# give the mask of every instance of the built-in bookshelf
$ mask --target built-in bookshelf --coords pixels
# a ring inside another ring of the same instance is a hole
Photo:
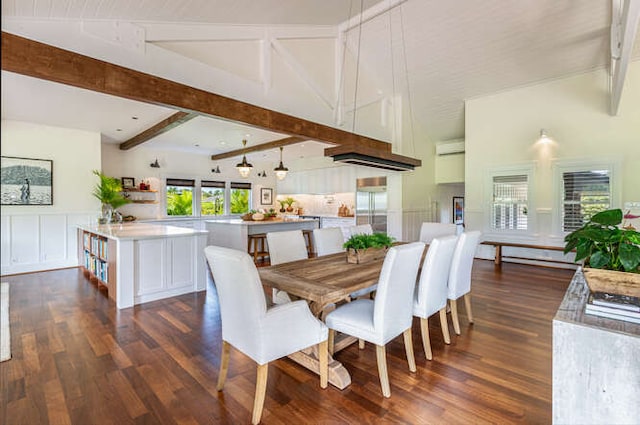
[[[116,277],[116,241],[81,229],[79,233],[81,240],[80,263],[84,270],[85,274],[99,285],[107,288],[110,298],[115,297]]]

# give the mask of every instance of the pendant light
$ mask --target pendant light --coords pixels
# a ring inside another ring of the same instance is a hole
[[[243,152],[243,155],[242,162],[236,165],[236,167],[241,176],[241,177],[246,178],[248,177],[253,167],[250,163],[247,162],[246,157]],[[243,139],[242,143],[243,145],[243,150],[244,148],[245,150],[247,141]]]
[[[278,166],[279,167],[274,168],[274,171],[278,180],[282,180],[286,177],[288,170],[289,169],[283,166],[282,157],[283,148],[281,145],[280,150],[280,162]]]

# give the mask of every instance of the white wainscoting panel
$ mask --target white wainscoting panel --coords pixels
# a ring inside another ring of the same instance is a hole
[[[417,210],[403,210],[403,217],[402,221],[403,225],[403,241],[410,242],[418,241],[422,222],[431,222],[435,220],[435,214],[433,209],[419,209]]]
[[[39,214],[2,214],[0,223],[2,256],[1,254],[1,274],[4,275],[47,270],[68,267],[78,266],[77,241],[76,224],[88,224],[95,220],[96,213],[63,213]]]

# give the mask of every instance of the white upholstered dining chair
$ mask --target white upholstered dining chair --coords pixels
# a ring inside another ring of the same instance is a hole
[[[258,363],[256,389],[253,408],[252,423],[256,424],[260,422],[265,396],[269,362],[317,344],[320,364],[320,383],[322,388],[327,388],[328,374],[327,327],[312,315],[306,302],[301,300],[267,309],[265,296],[257,269],[251,257],[246,252],[215,246],[207,246],[205,252],[218,294],[222,326],[222,351],[217,389],[222,392],[228,368],[230,346],[234,347]]]
[[[329,329],[329,350],[333,353],[333,343],[335,331],[341,332],[375,344],[379,376],[384,397],[390,397],[390,389],[387,369],[385,345],[399,335],[403,334],[406,353],[410,371],[415,372],[416,368],[413,352],[411,333],[412,315],[412,307],[416,278],[425,245],[422,241],[390,248],[384,260],[380,274],[376,299],[359,299],[341,306],[327,315],[325,321]]]
[[[294,230],[290,231],[270,232],[266,234],[269,256],[271,265],[276,265],[289,262],[296,261],[308,258],[308,252],[304,236],[301,230]],[[272,300],[274,304],[281,304],[291,302],[289,295],[284,291],[273,288],[272,293]]]
[[[349,235],[352,236],[358,234],[366,234],[368,235],[373,234],[373,230],[371,224],[361,224],[363,225],[359,225],[351,226],[349,229]]]
[[[419,241],[430,244],[433,239],[437,237],[453,235],[457,235],[457,224],[447,223],[423,222],[421,226]]]
[[[473,323],[473,316],[471,306],[471,275],[475,253],[481,234],[480,230],[460,233],[452,259],[448,282],[448,295],[451,311],[451,315],[455,333],[460,336],[460,327],[457,310],[457,301],[460,297],[464,296],[465,307],[469,323]]]
[[[428,324],[428,318],[439,311],[440,316],[440,323],[445,343],[450,345],[450,337],[446,312],[448,289],[447,285],[451,263],[457,240],[457,236],[446,236],[433,239],[430,244],[424,261],[415,294],[413,309],[413,315],[420,318],[421,335],[426,358],[431,361],[432,355]]]
[[[315,245],[316,255],[321,256],[343,252],[346,250],[343,248],[344,240],[342,232],[340,228],[319,228],[313,230],[313,237]]]

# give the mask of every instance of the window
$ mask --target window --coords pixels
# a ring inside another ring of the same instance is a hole
[[[562,230],[565,232],[571,232],[581,227],[596,213],[610,208],[611,202],[610,179],[610,170],[590,170],[588,171],[571,171],[562,173]]]
[[[203,181],[201,183],[201,216],[218,215],[224,215],[225,193],[225,181]]]
[[[251,199],[251,183],[231,182],[230,187],[230,214],[244,214],[248,212]]]
[[[492,229],[499,230],[527,230],[528,226],[528,175],[518,175],[493,176],[493,196],[491,210],[491,223]]]
[[[166,199],[167,215],[172,216],[189,216],[193,215],[193,191],[195,184],[195,180],[189,179],[174,179],[168,178],[166,181]]]

